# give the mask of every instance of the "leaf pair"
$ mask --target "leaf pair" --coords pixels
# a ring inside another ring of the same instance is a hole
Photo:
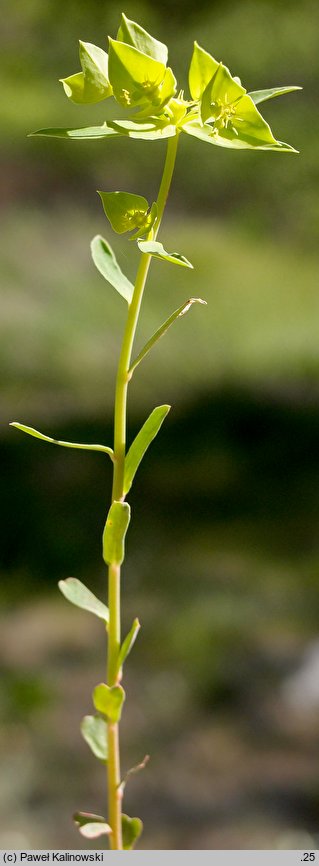
[[[110,826],[102,816],[86,812],[79,812],[74,814],[74,822],[80,833],[87,839],[94,839],[104,835],[110,835],[112,831]],[[122,814],[122,828],[123,850],[132,850],[143,829],[143,824],[140,818],[131,818],[125,814]]]

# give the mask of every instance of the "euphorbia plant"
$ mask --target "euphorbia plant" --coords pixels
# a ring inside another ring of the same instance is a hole
[[[86,839],[108,834],[111,849],[132,849],[142,829],[142,821],[122,814],[122,803],[127,774],[123,779],[120,771],[119,726],[125,695],[122,680],[123,666],[141,627],[136,618],[128,635],[121,643],[120,576],[124,555],[124,542],[130,519],[130,506],[126,500],[139,465],[148,447],[158,432],[170,408],[166,404],[155,408],[127,450],[126,413],[128,386],[139,364],[167,329],[195,303],[206,304],[201,298],[188,298],[154,333],[137,356],[131,355],[146,281],[152,258],[184,268],[193,268],[187,258],[179,253],[166,251],[157,239],[171,183],[181,132],[218,147],[267,151],[296,152],[293,147],[276,139],[257,107],[258,103],[299,88],[285,86],[247,93],[239,78],[232,76],[229,70],[195,42],[189,70],[189,100],[178,87],[173,71],[167,64],[167,47],[123,14],[116,39],[109,39],[109,53],[92,44],[80,42],[80,60],[82,71],[62,80],[66,95],[77,104],[94,104],[113,97],[116,105],[127,111],[127,117],[104,122],[100,125],[82,129],[44,129],[33,134],[80,140],[104,139],[126,137],[150,142],[167,138],[167,153],[157,199],[154,203],[134,192],[108,191],[99,193],[106,216],[115,232],[120,234],[129,233],[141,253],[134,286],[122,272],[108,241],[99,235],[91,242],[92,260],[107,282],[113,286],[126,302],[126,318],[119,359],[115,393],[113,446],[73,443],[56,440],[18,422],[12,425],[38,439],[64,446],[104,452],[113,463],[113,486],[110,506],[103,534],[103,557],[108,569],[108,594],[107,605],[95,597],[91,591],[75,578],[60,581],[59,586],[65,597],[74,604],[93,613],[105,623],[107,635],[107,682],[97,685],[93,693],[93,703],[97,714],[84,716],[81,727],[82,734],[95,756],[106,765],[108,785],[108,818],[83,812],[75,814],[75,822]]]

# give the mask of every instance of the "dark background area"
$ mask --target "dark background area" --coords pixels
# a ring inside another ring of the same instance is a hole
[[[197,306],[168,333],[139,369],[130,388],[129,440],[154,406],[168,401],[173,407],[140,469],[130,496],[133,514],[123,578],[123,628],[137,615],[143,626],[125,671],[128,698],[123,720],[123,769],[151,754],[149,766],[127,786],[125,810],[144,819],[143,848],[318,848],[319,829],[318,734],[319,699],[318,580],[319,547],[318,156],[318,5],[314,2],[285,2],[135,3],[128,1],[123,11],[168,44],[170,61],[185,92],[193,39],[229,66],[249,90],[288,84],[301,84],[304,90],[261,106],[276,136],[300,149],[300,155],[228,151],[183,136],[161,239],[193,261],[194,272],[153,261],[136,346],[188,297],[206,298],[208,308]],[[57,79],[78,70],[77,38],[106,47],[106,34],[115,35],[122,7],[116,2],[69,0],[5,0],[1,57],[3,89],[0,181],[1,185],[1,473],[2,477],[0,658],[1,848],[78,848],[83,845],[70,821],[75,809],[104,812],[104,772],[80,738],[79,722],[92,709],[90,692],[104,676],[104,638],[100,622],[68,605],[55,588],[58,580],[73,574],[104,598],[105,576],[101,553],[101,535],[110,498],[111,467],[104,455],[68,451],[28,439],[7,426],[16,419],[60,438],[111,444],[114,380],[125,313],[122,300],[102,279],[90,262],[89,243],[96,231],[110,239],[124,271],[133,279],[137,261],[135,248],[111,233],[95,191],[121,189],[156,197],[166,144],[127,141],[78,143],[27,138],[27,132],[43,127],[93,125],[115,114],[110,102],[81,108],[68,102]]]

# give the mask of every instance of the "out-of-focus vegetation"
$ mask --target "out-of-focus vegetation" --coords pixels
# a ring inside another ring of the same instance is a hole
[[[124,717],[124,769],[151,751],[150,767],[127,788],[127,811],[145,818],[144,848],[211,848],[308,847],[318,842],[318,650],[319,474],[318,451],[318,227],[318,5],[314,2],[228,2],[151,4],[127,1],[124,11],[169,44],[171,62],[184,88],[194,38],[238,75],[248,89],[300,83],[305,90],[265,104],[263,112],[279,138],[299,147],[301,156],[223,151],[183,137],[162,240],[192,260],[194,272],[153,262],[138,339],[140,345],[166,316],[189,296],[205,297],[208,308],[196,307],[167,334],[135,374],[130,401],[130,438],[155,404],[172,402],[172,411],[139,472],[131,497],[133,513],[125,572],[125,625],[138,614],[143,627],[127,667],[129,700]],[[134,277],[136,252],[131,245],[112,237],[95,189],[124,189],[156,196],[165,148],[163,142],[75,143],[27,138],[27,132],[43,126],[79,126],[103,121],[110,109],[107,103],[85,109],[68,103],[57,79],[78,70],[77,38],[103,45],[107,34],[115,33],[122,8],[117,2],[3,0],[1,157],[2,213],[0,358],[1,362],[2,481],[0,742],[2,761],[0,800],[3,818],[0,847],[80,847],[69,816],[77,809],[103,810],[104,778],[79,737],[79,719],[90,710],[88,692],[101,677],[102,637],[98,624],[57,597],[56,581],[73,573],[103,596],[105,581],[99,541],[110,495],[111,469],[103,455],[68,452],[24,438],[7,423],[16,419],[62,437],[111,443],[112,394],[125,306],[92,267],[88,242],[97,231],[108,236],[127,275]]]

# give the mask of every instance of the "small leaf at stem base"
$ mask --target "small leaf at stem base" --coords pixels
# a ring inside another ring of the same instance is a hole
[[[80,812],[74,813],[73,819],[79,831],[85,838],[92,839],[104,835],[109,835],[112,831],[108,823],[106,822],[104,817],[92,813]]]
[[[143,823],[140,819],[136,817],[132,818],[122,813],[122,825],[123,847],[124,850],[129,850],[133,849],[137,840],[141,834],[143,829]]]
[[[104,719],[99,716],[86,715],[81,722],[81,732],[84,739],[89,746],[94,755],[101,761],[106,762],[108,758],[107,741],[107,725]]]

